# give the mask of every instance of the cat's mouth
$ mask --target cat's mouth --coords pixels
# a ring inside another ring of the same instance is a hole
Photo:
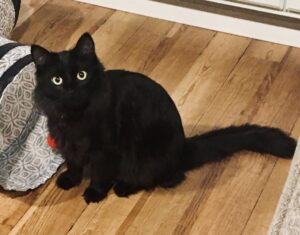
[[[84,96],[80,94],[76,94],[78,95],[72,95],[67,97],[66,99],[62,101],[63,107],[66,111],[80,112],[85,110],[88,106],[89,104],[89,100],[82,97],[84,97]]]
[[[60,109],[60,119],[63,121],[72,122],[70,121],[75,121],[82,118],[82,117],[85,113],[86,108],[87,110],[88,105],[83,103],[79,103],[81,104],[71,105],[61,106]]]
[[[63,101],[61,106],[62,110],[62,111],[73,112],[81,112],[85,110],[88,106],[89,105],[89,101],[85,99],[81,99],[73,97],[72,98],[68,98],[64,103]]]
[[[81,112],[85,110],[88,106],[88,102],[79,102],[81,103],[69,104],[65,105],[63,108],[68,111],[77,112]]]

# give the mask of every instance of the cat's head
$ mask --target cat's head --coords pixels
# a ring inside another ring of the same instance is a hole
[[[92,37],[88,33],[84,33],[80,38],[74,48],[68,51],[58,52],[59,53],[50,52],[46,49],[40,46],[34,45],[31,48],[31,52],[33,60],[36,66],[36,75],[37,85],[35,91],[35,100],[39,108],[46,113],[56,112],[81,111],[89,105],[92,95],[96,93],[101,87],[101,82],[104,78],[104,68],[96,56],[95,47]]]

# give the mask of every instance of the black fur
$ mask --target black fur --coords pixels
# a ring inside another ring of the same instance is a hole
[[[209,132],[205,134],[189,138],[185,137],[180,116],[174,103],[168,94],[160,85],[142,74],[118,70],[105,71],[96,55],[93,41],[89,34],[84,34],[79,40],[75,48],[69,51],[58,53],[52,53],[38,46],[32,46],[32,56],[37,68],[37,86],[35,92],[35,100],[40,109],[47,115],[50,132],[58,144],[58,149],[66,160],[67,170],[58,177],[57,185],[64,189],[68,189],[81,183],[83,169],[85,165],[91,164],[91,182],[84,194],[86,202],[98,202],[104,198],[112,187],[118,196],[127,196],[143,189],[152,189],[158,186],[169,188],[174,187],[184,180],[186,171],[200,166],[208,162],[219,161],[239,151],[246,150],[262,153],[269,153],[279,157],[291,158],[297,144],[294,140],[278,129],[253,125],[234,126]],[[83,81],[76,78],[78,72],[83,70],[87,72],[87,78]],[[54,76],[63,78],[63,84],[55,85],[50,81]]]

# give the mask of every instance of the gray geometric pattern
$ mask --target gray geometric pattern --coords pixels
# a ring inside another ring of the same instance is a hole
[[[3,74],[3,73],[17,61],[26,55],[30,54],[30,47],[28,46],[20,46],[11,50],[7,53],[1,58],[0,59],[0,78]],[[0,44],[1,46],[2,37],[0,40]],[[5,41],[12,42],[14,41],[7,40]]]
[[[275,215],[274,215],[272,223],[269,230],[269,235],[300,235],[300,144],[299,139],[298,144],[295,152],[287,181],[286,181],[284,189],[277,207]]]
[[[0,15],[1,19],[0,26],[0,36],[4,37],[8,37],[14,26],[15,18],[15,12],[13,4],[11,0],[0,0]]]
[[[46,142],[48,133],[46,118],[35,109],[33,99],[33,93],[35,86],[35,65],[32,63],[25,67],[17,74],[13,80],[5,89],[0,100],[0,184],[5,190],[25,191],[35,188],[42,184],[54,174],[59,166],[63,163],[63,159],[52,151]],[[30,53],[30,46],[19,46],[10,51],[0,59],[0,76],[17,61]],[[0,46],[12,41],[0,37]]]

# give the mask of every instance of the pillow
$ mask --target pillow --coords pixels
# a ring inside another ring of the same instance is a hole
[[[0,15],[1,19],[0,26],[0,124],[0,186],[7,190],[24,191],[35,188],[42,184],[54,174],[63,162],[62,158],[54,153],[47,143],[47,136],[48,134],[46,118],[35,108],[33,100],[33,93],[35,86],[35,68],[30,53],[30,47],[10,40],[5,37],[9,35],[15,24],[20,7],[20,0],[0,0]]]

